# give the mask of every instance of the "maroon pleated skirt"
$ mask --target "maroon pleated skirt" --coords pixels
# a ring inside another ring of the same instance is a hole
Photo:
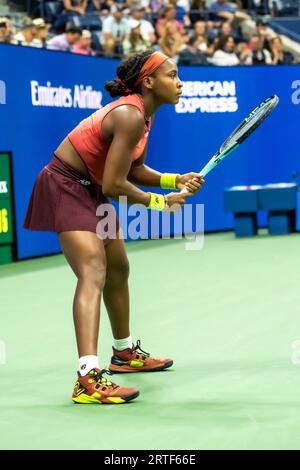
[[[108,214],[100,215],[96,215],[97,208],[102,204],[109,204],[110,224],[116,227],[116,233],[119,229],[119,222],[114,208],[107,198],[102,194],[101,187],[92,182],[72,167],[55,155],[52,159],[42,170],[37,177],[31,196],[23,226],[26,229],[37,231],[48,231],[60,233],[66,231],[88,231],[97,233],[99,237],[103,239],[104,244],[108,243],[117,236],[102,236],[97,227],[98,223],[105,217],[107,221]],[[114,220],[110,220],[113,216]]]

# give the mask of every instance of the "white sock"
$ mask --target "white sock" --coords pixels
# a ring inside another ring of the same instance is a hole
[[[79,359],[79,371],[81,375],[82,376],[87,375],[87,374],[91,369],[95,368],[99,368],[98,356],[94,355],[84,355],[86,356],[81,356]]]
[[[121,351],[128,348],[132,349],[132,339],[130,335],[129,337],[121,339],[114,339],[114,348],[120,351]]]

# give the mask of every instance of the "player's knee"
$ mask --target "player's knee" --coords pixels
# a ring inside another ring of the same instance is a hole
[[[90,270],[87,276],[87,279],[89,282],[91,284],[101,291],[103,290],[106,280],[106,274],[105,270],[101,269],[97,268],[99,269],[94,269]]]
[[[106,280],[107,284],[119,284],[127,281],[129,277],[130,267],[129,269],[129,264],[128,260],[123,260],[116,266],[108,268],[107,273],[107,278]]]
[[[101,270],[97,269],[99,270],[95,270],[92,277],[91,276],[91,280],[98,289],[102,291],[104,288],[106,280],[106,274],[105,270]]]
[[[127,259],[125,261],[125,259],[121,261],[115,269],[115,275],[118,279],[122,281],[126,281],[129,277],[129,263]]]
[[[106,265],[100,260],[96,258],[96,259],[91,260],[91,262],[86,265],[82,271],[81,278],[85,280],[84,281],[89,283],[91,285],[102,291],[104,287],[106,280]]]

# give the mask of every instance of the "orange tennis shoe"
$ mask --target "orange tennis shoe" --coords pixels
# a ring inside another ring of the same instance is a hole
[[[122,387],[111,382],[104,377],[103,374],[113,375],[110,371],[93,368],[87,375],[81,376],[78,372],[78,379],[75,385],[72,398],[73,402],[83,404],[122,404],[134,399],[139,395],[139,390],[135,388]]]
[[[150,372],[159,371],[169,368],[173,365],[173,361],[170,359],[156,359],[150,356],[150,354],[142,350],[140,346],[141,343],[139,339],[136,344],[130,350],[130,348],[120,351],[113,348],[113,354],[109,368],[110,371],[114,373],[146,372]]]

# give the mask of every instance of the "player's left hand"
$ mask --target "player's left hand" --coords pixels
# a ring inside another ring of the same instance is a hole
[[[198,173],[194,173],[192,172],[187,174],[179,175],[176,178],[176,188],[180,190],[187,188],[190,193],[195,193],[201,189],[203,184],[205,183],[205,181],[202,175]]]

